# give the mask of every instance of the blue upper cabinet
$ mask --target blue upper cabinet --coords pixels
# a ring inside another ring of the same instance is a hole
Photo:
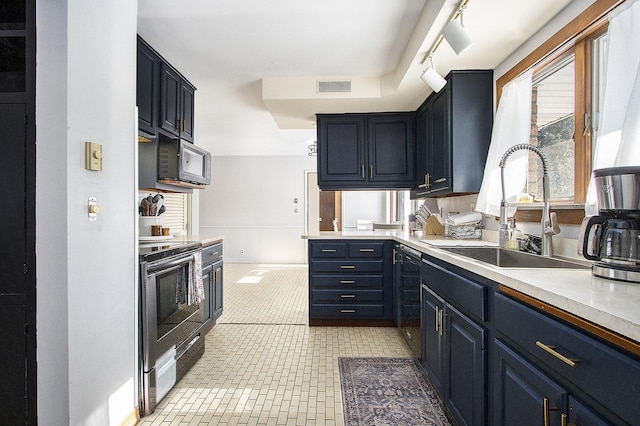
[[[137,63],[137,92],[138,120],[139,132],[144,136],[151,138],[157,137],[159,129],[167,136],[181,138],[193,143],[194,109],[195,87],[167,62],[150,46],[143,39],[138,36]]]
[[[160,127],[167,132],[173,135],[189,141],[193,143],[193,132],[194,98],[195,88],[167,63],[163,63],[161,69],[160,114]]]
[[[321,189],[410,189],[415,181],[415,146],[413,112],[401,113],[339,114],[320,114],[317,118],[318,146],[318,184]]]
[[[491,70],[466,70],[449,72],[446,86],[438,93],[433,93],[416,112],[416,184],[411,198],[420,198],[455,193],[474,193],[479,191],[481,184],[490,141],[493,121],[493,74]]]
[[[138,123],[139,131],[140,131],[151,137],[157,136],[158,117],[159,83],[161,58],[138,36],[137,63],[137,91]]]

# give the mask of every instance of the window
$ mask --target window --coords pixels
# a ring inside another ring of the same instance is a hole
[[[624,0],[602,0],[594,3],[571,22],[496,81],[498,100],[503,86],[526,70],[533,68],[534,74],[532,89],[532,123],[531,142],[545,152],[549,165],[551,199],[553,203],[570,205],[584,203],[591,174],[591,155],[596,135],[600,100],[602,96],[603,59],[606,46],[607,14]],[[529,174],[525,191],[534,195],[538,201],[542,198],[541,165],[536,155],[529,155]],[[568,215],[572,219],[560,222],[579,223],[584,214],[577,207],[574,212]],[[537,220],[530,216],[532,221]]]
[[[551,194],[551,199],[573,202],[574,198],[574,161],[575,157],[574,144],[575,120],[575,55],[570,52],[548,66],[534,73],[532,85],[532,110],[530,143],[540,149],[546,156]],[[536,153],[530,153],[527,184],[526,192],[533,195],[537,201],[542,199],[542,165]]]

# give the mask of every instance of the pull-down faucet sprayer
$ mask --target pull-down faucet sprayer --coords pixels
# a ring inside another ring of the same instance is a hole
[[[542,162],[543,170],[543,198],[544,204],[541,223],[542,228],[541,232],[542,242],[542,255],[550,257],[553,256],[552,241],[552,236],[559,233],[560,230],[557,224],[556,214],[550,212],[550,195],[548,177],[548,171],[546,158],[543,152],[535,146],[528,144],[516,144],[507,150],[503,155],[500,161],[499,165],[501,169],[501,182],[502,198],[500,208],[500,222],[499,241],[501,247],[505,247],[508,236],[507,204],[504,180],[504,171],[508,157],[515,152],[521,150],[529,150],[537,154]]]

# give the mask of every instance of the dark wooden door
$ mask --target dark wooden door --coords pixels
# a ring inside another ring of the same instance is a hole
[[[428,143],[431,127],[429,123],[430,119],[431,111],[430,103],[425,103],[416,113],[415,125],[416,133],[416,177],[415,175],[416,184],[415,188],[422,190],[426,189],[426,177],[428,166],[428,162],[430,153],[427,152]]]
[[[138,110],[138,122],[139,130],[145,132],[151,136],[155,136],[157,131],[158,119],[159,77],[159,72],[161,60],[155,53],[142,39],[138,38],[137,57],[137,94],[136,98]]]
[[[35,275],[35,0],[22,1],[5,2],[0,19],[0,145],[4,151],[0,158],[0,199],[3,203],[0,213],[0,364],[2,371],[0,382],[0,425],[36,424],[36,404]]]
[[[0,381],[0,424],[23,424],[28,417],[27,395],[28,391],[26,376],[27,370],[27,343],[28,339],[27,316],[29,299],[25,269],[27,264],[26,253],[26,183],[25,179],[26,155],[26,104],[0,104],[0,144],[5,152],[0,158],[0,168],[2,175],[0,182],[0,197],[4,204],[0,212],[0,361],[3,377]]]
[[[526,425],[537,426],[543,425],[545,403],[548,403],[549,424],[560,425],[563,402],[565,390],[552,380],[545,374],[526,361],[523,357],[508,347],[502,341],[496,340],[494,344],[493,367],[493,384],[494,388],[493,407],[494,419],[493,424],[508,426],[517,425],[528,426]]]
[[[164,130],[176,136],[179,136],[180,124],[180,103],[181,80],[179,75],[168,65],[163,63],[161,69],[160,115],[160,127]]]
[[[360,185],[366,181],[367,163],[365,148],[365,125],[366,121],[365,116],[357,115],[334,115],[324,116],[320,115],[317,120],[318,130],[318,185],[322,189],[325,184],[332,185],[340,184],[345,187]]]
[[[451,306],[447,305],[445,313],[446,322],[445,347],[445,360],[448,381],[447,385],[446,398],[460,425],[473,425],[486,424],[486,341],[487,331]]]
[[[413,113],[400,113],[396,114],[370,114],[367,119],[368,129],[367,137],[368,145],[368,178],[370,182],[378,182],[393,183],[394,188],[411,188],[415,180],[415,147],[413,117]]]
[[[339,197],[340,192],[327,190],[328,191],[320,191],[319,196],[319,214],[320,218],[319,227],[319,231],[334,231],[333,221],[338,218],[338,229],[342,229],[340,223],[341,219],[338,214],[341,209],[337,208],[336,202]]]
[[[212,272],[211,270],[213,287],[212,294],[212,311],[211,316],[214,321],[223,314],[223,262],[224,261],[220,260],[212,265]]]
[[[181,80],[180,99],[180,114],[179,123],[180,137],[193,143],[194,110],[194,103],[195,91],[194,87],[184,80]]]
[[[451,119],[450,109],[451,105],[450,98],[450,89],[447,85],[444,90],[436,95],[432,101],[431,114],[431,129],[428,159],[429,189],[431,191],[443,190],[451,186],[452,171],[451,166],[451,135],[450,131]]]
[[[422,363],[424,368],[427,372],[435,387],[442,392],[444,388],[444,361],[443,332],[440,324],[441,312],[444,308],[445,304],[444,300],[428,289],[423,286],[421,290],[422,318]]]

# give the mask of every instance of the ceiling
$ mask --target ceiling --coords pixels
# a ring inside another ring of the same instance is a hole
[[[442,28],[456,12],[460,0],[180,0],[138,0],[138,33],[196,86],[196,142],[215,155],[306,155],[308,145],[315,140],[315,114],[326,112],[414,111],[432,90],[419,78],[425,67],[422,62],[437,40]],[[570,0],[469,0],[464,16],[464,25],[475,43],[459,58],[444,40],[434,54],[436,68],[443,76],[451,69],[494,68],[519,46],[568,4]],[[351,82],[351,93],[316,94],[317,80],[345,80]]]

